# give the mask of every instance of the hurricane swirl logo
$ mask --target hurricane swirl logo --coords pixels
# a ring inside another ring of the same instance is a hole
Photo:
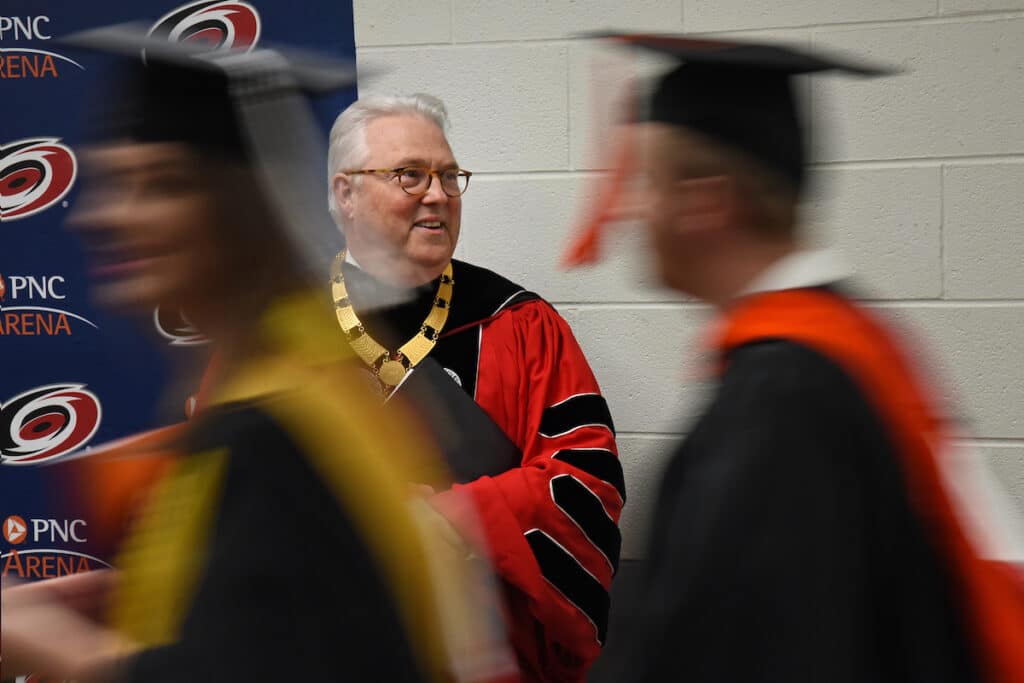
[[[70,190],[77,176],[77,161],[71,149],[59,142],[60,138],[35,138],[19,140],[0,147],[0,221],[18,220],[42,212],[61,200]]]
[[[167,310],[157,306],[154,310],[153,318],[156,331],[163,337],[168,340],[171,346],[190,346],[208,344],[209,340],[200,331],[196,329],[188,318],[179,310]]]
[[[149,32],[151,37],[179,43],[192,43],[208,47],[210,52],[237,50],[251,51],[258,42],[261,32],[261,21],[257,10],[250,3],[219,0],[202,0],[177,7],[157,21]]]
[[[31,389],[0,404],[0,465],[34,465],[67,455],[88,442],[98,430],[102,413],[99,399],[80,384],[54,384]]]

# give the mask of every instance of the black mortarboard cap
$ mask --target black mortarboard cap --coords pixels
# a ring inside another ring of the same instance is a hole
[[[608,38],[668,56],[682,62],[656,82],[643,119],[685,127],[706,135],[718,142],[743,151],[790,180],[798,191],[803,185],[805,160],[803,129],[790,77],[828,70],[838,70],[861,75],[879,75],[887,72],[882,69],[775,45],[696,39],[678,36],[645,34],[603,34]]]
[[[208,47],[192,43],[179,43],[148,35],[145,25],[123,24],[83,31],[59,40],[72,47],[120,57],[113,69],[113,91],[93,133],[104,139],[129,139],[141,142],[173,141],[189,144],[205,154],[242,162],[250,166],[270,207],[276,211],[285,234],[311,272],[326,272],[325,262],[341,247],[341,235],[324,212],[315,210],[322,205],[322,179],[318,162],[327,145],[312,113],[307,96],[326,93],[355,85],[355,70],[351,61],[294,49],[257,49],[250,51],[210,52]]]
[[[355,71],[350,61],[289,49],[213,52],[201,44],[169,41],[148,34],[143,25],[127,23],[83,31],[60,39],[61,44],[120,57],[112,70],[113,92],[94,114],[92,134],[105,139],[126,138],[141,142],[172,141],[189,143],[208,153],[245,158],[248,144],[241,108],[253,97],[319,94],[355,85]]]
[[[180,142],[189,144],[202,154],[241,161],[247,157],[234,104],[230,95],[228,75],[221,70],[150,60],[149,65],[139,61],[123,61],[116,66],[112,84],[115,93],[101,102],[90,112],[90,136],[100,140],[127,139],[139,142]]]

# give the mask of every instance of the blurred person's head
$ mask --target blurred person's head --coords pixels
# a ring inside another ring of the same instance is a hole
[[[271,221],[252,172],[241,162],[212,157],[196,146],[182,141],[142,142],[127,139],[95,145],[84,154],[85,191],[69,223],[83,237],[94,275],[94,291],[103,304],[124,311],[150,311],[155,305],[179,307],[200,326],[224,315],[233,305],[250,314],[257,299],[295,278],[285,243]]]
[[[688,128],[657,122],[638,124],[645,179],[643,214],[660,278],[670,287],[715,304],[729,299],[764,267],[796,247],[798,190],[788,178],[739,150]]]
[[[82,236],[94,275],[94,291],[102,303],[121,311],[147,312],[157,305],[180,308],[204,333],[250,322],[270,298],[297,286],[299,268],[260,186],[240,130],[226,75],[215,69],[152,62],[146,67],[128,64],[113,82],[112,102],[103,113],[93,144],[84,155],[85,189],[69,223]]]
[[[619,159],[612,165],[613,193],[608,201],[575,242],[565,258],[570,265],[595,260],[599,235],[605,224],[619,217],[645,217],[657,270],[665,285],[720,306],[740,295],[760,274],[798,248],[798,207],[805,184],[807,162],[803,120],[793,80],[797,76],[835,69],[862,75],[878,75],[882,70],[775,45],[695,39],[684,36],[646,34],[609,36],[612,40],[672,59],[674,66],[657,78],[627,117],[633,123]],[[637,197],[616,188],[627,185],[638,165],[645,189]]]
[[[451,260],[460,232],[462,200],[461,195],[469,176],[459,176],[459,167],[446,137],[447,113],[440,99],[418,93],[410,96],[361,98],[339,115],[331,130],[328,160],[329,210],[345,236],[347,248],[363,269],[383,281],[408,286],[417,286],[437,278]]]

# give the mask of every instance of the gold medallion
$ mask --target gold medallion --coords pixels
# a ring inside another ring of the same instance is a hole
[[[386,360],[377,371],[377,375],[384,384],[390,387],[397,386],[402,380],[407,372],[405,367],[399,360]]]
[[[432,307],[416,335],[406,342],[396,352],[387,349],[368,334],[352,307],[345,284],[342,269],[346,253],[343,249],[336,256],[332,265],[330,282],[337,320],[351,347],[360,358],[374,373],[384,386],[385,393],[389,394],[404,377],[406,372],[425,358],[434,347],[447,320],[451,304],[454,282],[452,276],[452,266],[449,262],[441,276]],[[378,367],[377,362],[382,357],[386,358]]]

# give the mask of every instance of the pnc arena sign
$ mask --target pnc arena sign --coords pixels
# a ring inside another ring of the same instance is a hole
[[[86,318],[67,310],[62,303],[67,298],[65,277],[58,275],[5,275],[0,272],[0,336],[72,336],[75,330],[87,326],[97,330],[97,325]]]
[[[94,556],[77,551],[51,547],[35,548],[22,547],[26,544],[87,543],[86,521],[81,519],[61,519],[43,518],[27,520],[19,515],[10,515],[2,522],[3,539],[12,546],[0,556],[3,578],[16,578],[22,580],[38,580],[58,577],[110,567],[108,563]]]
[[[33,79],[53,79],[61,77],[62,70],[72,67],[85,70],[81,64],[65,56],[50,50],[17,46],[18,47],[0,47],[0,80]],[[12,41],[46,41],[51,39],[50,17],[43,15],[28,16],[0,16],[0,45],[8,44]]]

